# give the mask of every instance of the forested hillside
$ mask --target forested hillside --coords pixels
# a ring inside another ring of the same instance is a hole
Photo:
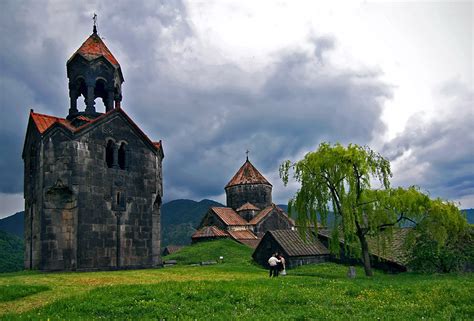
[[[0,272],[9,272],[18,271],[23,269],[24,259],[24,246],[23,239],[11,234],[0,230]]]

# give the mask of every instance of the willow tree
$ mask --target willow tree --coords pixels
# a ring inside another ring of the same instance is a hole
[[[288,206],[290,214],[297,213],[297,224],[304,227],[313,223],[317,229],[318,218],[325,224],[330,210],[334,212],[333,240],[332,244],[339,244],[338,240],[341,236],[347,244],[353,244],[357,239],[360,245],[360,252],[355,254],[362,258],[366,275],[371,277],[372,273],[367,237],[396,222],[392,217],[387,217],[388,211],[383,209],[380,199],[382,193],[373,191],[371,184],[375,181],[380,183],[379,189],[388,191],[391,174],[389,161],[369,148],[352,144],[346,147],[339,144],[333,145],[322,143],[317,151],[306,154],[303,159],[295,163],[286,160],[280,167],[280,175],[285,185],[289,182],[290,171],[294,171],[294,179],[301,184],[300,188],[289,202]]]

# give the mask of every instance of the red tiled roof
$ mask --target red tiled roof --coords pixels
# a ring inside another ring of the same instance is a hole
[[[69,61],[77,54],[79,54],[87,60],[92,60],[102,56],[108,60],[111,64],[115,66],[119,66],[118,62],[102,40],[96,33],[93,33],[70,58]]]
[[[224,207],[211,207],[211,210],[227,225],[248,225],[248,222],[246,221],[235,212],[232,208]]]
[[[272,186],[258,170],[247,160],[229,182],[226,186],[226,188],[231,186],[249,184],[263,184]]]
[[[240,241],[245,239],[248,240],[253,240],[258,239],[256,235],[249,230],[232,231],[230,230],[226,232],[233,238]]]
[[[206,226],[197,231],[192,235],[192,239],[199,238],[219,237],[228,237],[228,234],[215,226]]]
[[[282,215],[286,217],[291,223],[293,225],[295,225],[295,221],[291,218],[288,215],[288,214],[279,207],[274,204],[271,205],[273,206],[270,206],[264,209],[260,212],[254,217],[252,219],[249,223],[252,225],[258,224],[260,222],[270,214],[273,210],[274,209]]]
[[[56,123],[59,123],[63,125],[73,131],[74,127],[71,125],[67,119],[41,114],[35,113],[31,110],[30,115],[34,122],[40,134],[42,134],[49,128]]]
[[[245,210],[260,210],[259,208],[252,204],[248,202],[244,204],[236,210],[237,212]]]
[[[249,223],[253,225],[257,224],[270,213],[271,213],[274,208],[274,205],[273,205],[266,208],[261,211],[254,217],[253,217]]]

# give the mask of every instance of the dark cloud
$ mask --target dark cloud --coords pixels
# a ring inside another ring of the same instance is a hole
[[[402,134],[386,144],[384,153],[395,165],[396,173],[393,183],[406,186],[415,184],[430,192],[434,196],[454,200],[462,200],[467,204],[474,204],[474,133],[473,129],[474,111],[473,91],[455,82],[451,82],[443,87],[440,91],[444,103],[443,108],[444,112],[440,112],[437,118],[429,122],[421,115],[417,115],[411,118]]]
[[[186,197],[197,198],[222,194],[224,186],[245,159],[245,149],[251,149],[250,158],[259,169],[273,177],[281,161],[315,148],[323,140],[366,144],[385,129],[380,119],[383,100],[391,95],[390,87],[380,81],[376,71],[342,69],[332,65],[327,58],[336,44],[333,38],[312,36],[313,52],[290,48],[276,54],[278,60],[265,68],[249,72],[201,44],[187,18],[186,8],[180,1],[159,3],[148,0],[138,7],[127,1],[114,1],[112,6],[109,2],[91,8],[79,3],[73,4],[73,11],[60,5],[54,10],[43,4],[31,11],[26,3],[8,2],[1,14],[1,23],[3,38],[0,54],[2,92],[0,99],[3,115],[1,131],[2,159],[0,166],[0,192],[14,193],[21,192],[22,176],[20,157],[29,108],[33,105],[36,111],[65,116],[67,112],[67,81],[64,63],[90,32],[90,14],[94,11],[99,12],[99,32],[120,62],[125,76],[123,107],[152,139],[163,139],[165,151],[164,173],[166,198]],[[49,31],[54,27],[64,28],[65,32]]]

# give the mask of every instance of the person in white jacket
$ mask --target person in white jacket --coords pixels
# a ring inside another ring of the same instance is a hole
[[[278,255],[275,253],[269,258],[268,262],[270,270],[270,277],[277,277],[278,275],[278,264],[282,262],[276,257]]]

